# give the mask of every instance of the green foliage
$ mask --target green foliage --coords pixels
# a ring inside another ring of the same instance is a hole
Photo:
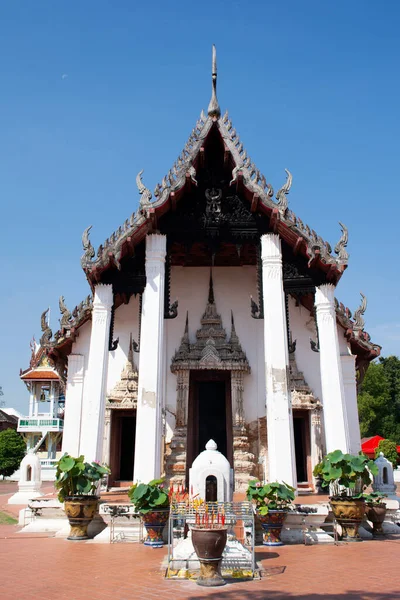
[[[249,482],[247,490],[247,499],[250,501],[254,501],[260,515],[265,516],[269,510],[283,510],[288,509],[289,505],[294,501],[295,495],[295,489],[292,487],[284,483],[274,482],[262,484],[259,480],[254,480]]]
[[[18,468],[22,459],[26,453],[26,445],[21,435],[13,429],[11,428],[0,432],[0,474],[6,477],[12,475]]]
[[[331,487],[332,496],[352,497],[361,498],[363,489],[371,483],[371,475],[377,475],[378,469],[374,462],[361,453],[358,455],[344,454],[339,450],[335,450],[325,456],[323,460],[314,467],[314,476],[318,476],[322,477],[322,487]]]
[[[163,479],[151,480],[148,484],[135,484],[128,490],[128,495],[132,503],[134,504],[137,511],[142,514],[146,514],[152,511],[169,508],[169,502],[168,491],[164,486]]]
[[[394,469],[397,469],[398,455],[397,450],[396,443],[390,440],[384,439],[379,442],[378,446],[375,450],[375,457],[377,458],[380,454],[382,452],[387,460],[392,463]]]
[[[378,492],[371,492],[370,494],[366,493],[362,494],[362,498],[366,501],[367,504],[384,504],[384,501],[387,496]]]
[[[400,443],[400,360],[393,355],[386,358],[380,358],[378,362],[371,363],[367,371],[358,396],[358,405],[361,433],[362,437],[380,435],[395,442]]]
[[[58,499],[63,503],[66,497],[80,495],[94,495],[96,491],[98,483],[102,477],[110,472],[108,466],[103,466],[96,462],[89,463],[84,461],[84,455],[75,458],[65,453],[56,464],[57,466],[55,486],[58,491]]]

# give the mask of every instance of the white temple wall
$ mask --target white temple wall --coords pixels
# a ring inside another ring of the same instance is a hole
[[[262,321],[251,318],[250,303],[250,294],[257,301],[256,267],[251,266],[242,267],[213,267],[214,292],[217,310],[221,317],[229,339],[231,328],[231,309],[234,316],[236,331],[243,349],[246,353],[251,369],[251,374],[244,376],[244,408],[246,423],[265,416],[264,354]],[[170,370],[171,361],[175,352],[179,347],[184,331],[187,310],[189,314],[189,337],[191,342],[195,341],[195,335],[200,326],[200,321],[207,304],[210,272],[209,267],[180,267],[176,266],[171,268],[171,303],[178,297],[179,305],[177,318],[165,321],[166,352],[165,368],[166,372],[166,400],[167,442],[171,439],[175,421],[174,416],[176,405],[176,376]]]
[[[80,440],[82,416],[82,402],[84,389],[88,367],[88,361],[92,321],[90,320],[83,324],[79,329],[78,335],[72,346],[71,352],[68,358],[68,372],[65,403],[64,426],[62,442],[62,453],[67,452],[75,456],[80,455]]]
[[[130,335],[132,333],[133,338],[137,344],[139,338],[139,295],[131,297],[128,304],[123,304],[115,311],[114,322],[114,329],[113,340],[119,339],[117,350],[109,352],[108,368],[106,389],[108,394],[120,380],[122,370],[124,369],[128,355]],[[139,363],[139,353],[134,352],[134,362],[137,367]]]
[[[319,353],[312,351],[310,343],[310,338],[316,341],[316,329],[314,317],[310,313],[310,311],[301,305],[297,306],[294,298],[289,295],[289,312],[290,328],[292,335],[292,341],[296,340],[296,345],[295,358],[298,369],[303,372],[305,380],[312,390],[315,397],[322,401],[322,394]]]
[[[78,335],[75,341],[72,346],[71,354],[80,354],[86,356],[85,365],[85,372],[87,368],[87,359],[89,352],[90,343],[91,325],[91,320],[89,320],[80,327],[79,326]]]
[[[345,331],[343,327],[338,324],[337,325],[337,329],[339,345],[339,351],[341,355],[349,354],[348,342],[347,341],[345,337]]]

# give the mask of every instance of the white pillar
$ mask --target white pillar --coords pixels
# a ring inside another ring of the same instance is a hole
[[[297,487],[291,398],[288,379],[289,363],[284,291],[283,286],[281,243],[278,234],[266,234],[261,237],[261,246],[264,310],[264,340],[267,404],[268,461],[269,469],[269,481],[284,481],[293,487]]]
[[[134,475],[134,481],[147,482],[161,475],[161,467],[162,412],[164,385],[163,361],[164,341],[164,288],[166,245],[166,236],[158,234],[147,235],[146,242],[146,287],[143,295],[140,346],[136,435]]]
[[[94,460],[101,461],[102,457],[103,434],[104,430],[106,384],[108,364],[108,353],[110,323],[113,300],[112,284],[98,284],[95,288],[95,292],[93,304],[91,336],[88,363],[88,369],[84,389],[82,409],[82,419],[80,443],[80,453],[84,455],[86,460],[90,462]]]
[[[356,364],[355,366],[356,357],[351,354],[341,355],[341,361],[346,407],[349,435],[350,454],[358,454],[361,449],[361,440],[357,399]]]
[[[70,354],[68,357],[68,371],[65,400],[64,423],[62,446],[62,453],[66,452],[73,456],[79,456],[80,452],[80,439],[81,429],[82,407],[83,384],[84,378],[84,365],[85,357],[80,354]]]
[[[344,389],[343,382],[334,301],[335,286],[331,284],[324,284],[316,289],[315,300],[317,324],[318,325],[321,383],[323,408],[327,453],[339,449],[346,453],[350,451]]]
[[[35,393],[34,392],[33,411],[33,416],[37,418],[39,411],[39,400],[41,393],[41,384],[34,383],[34,387]]]
[[[33,381],[30,385],[30,389],[29,408],[29,417],[33,417],[34,415],[34,405],[35,389],[35,385],[36,385]]]
[[[54,402],[55,388],[54,383],[52,380],[50,383],[49,397],[50,395],[50,406],[49,410],[50,418],[53,418],[54,416]]]

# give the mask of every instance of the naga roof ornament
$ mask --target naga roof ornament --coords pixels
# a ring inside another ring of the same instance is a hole
[[[71,327],[71,321],[72,315],[70,311],[66,308],[64,296],[60,296],[59,301],[59,308],[62,316],[60,320],[60,328],[63,329],[70,329]]]
[[[338,222],[342,229],[342,235],[335,247],[334,251],[338,256],[338,260],[343,262],[347,265],[349,255],[345,249],[348,243],[348,230],[344,223]]]
[[[216,90],[217,82],[217,69],[216,48],[214,44],[212,47],[212,93],[210,102],[208,108],[208,115],[211,117],[217,118],[221,116],[221,112],[217,98]]]
[[[95,256],[95,251],[93,246],[90,241],[89,236],[90,230],[92,229],[92,225],[91,225],[85,229],[82,235],[82,242],[84,253],[81,258],[81,264],[84,270],[91,264],[92,260]]]
[[[292,181],[292,175],[288,169],[284,169],[287,175],[287,179],[284,185],[279,190],[276,195],[276,199],[278,200],[278,207],[280,214],[284,217],[286,213],[288,206],[288,202],[287,195],[291,189]]]
[[[151,204],[152,195],[149,189],[145,187],[142,181],[142,175],[144,171],[143,168],[138,174],[136,178],[136,184],[138,188],[141,197],[139,204],[139,210],[141,214],[147,214],[148,209]]]
[[[354,320],[355,322],[353,328],[356,331],[362,331],[364,327],[365,323],[363,316],[366,310],[367,306],[367,299],[365,295],[361,292],[360,293],[362,300],[360,305],[354,313]]]
[[[47,318],[50,309],[48,308],[42,313],[41,318],[41,325],[42,335],[40,339],[40,346],[45,347],[49,346],[51,338],[52,338],[52,331],[49,325]]]

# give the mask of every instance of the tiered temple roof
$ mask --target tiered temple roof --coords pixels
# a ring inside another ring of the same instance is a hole
[[[131,286],[133,278],[139,287],[144,285],[145,278],[140,266],[144,259],[142,243],[147,234],[158,231],[160,221],[167,213],[175,211],[184,197],[198,187],[197,173],[203,169],[211,139],[218,139],[223,149],[224,168],[230,172],[229,189],[245,198],[250,214],[259,215],[268,219],[270,231],[277,232],[295,257],[302,257],[310,272],[319,273],[322,281],[337,284],[348,264],[349,255],[346,250],[348,239],[348,229],[340,222],[342,233],[334,249],[289,209],[287,197],[292,185],[292,174],[286,169],[286,181],[275,195],[272,186],[251,159],[227,112],[221,116],[216,90],[217,73],[215,49],[213,49],[212,76],[212,94],[207,115],[202,111],[180,155],[172,167],[151,193],[142,180],[143,170],[138,173],[136,180],[140,196],[138,209],[95,251],[89,237],[91,225],[85,230],[82,239],[84,253],[81,259],[81,264],[92,290],[97,282],[111,282],[112,272],[121,272],[124,268],[124,261],[130,261],[130,272],[124,282]],[[90,295],[70,313],[61,295],[60,300],[61,321],[59,330],[53,336],[46,320],[46,310],[42,315],[42,332],[41,345],[56,362],[65,361],[80,327],[91,318],[92,300]],[[365,364],[380,354],[380,347],[371,343],[369,334],[364,331],[362,315],[365,310],[364,304],[355,313],[355,320],[351,319],[351,312],[337,301],[336,309],[337,321],[344,329],[353,353]],[[61,372],[66,369],[61,365]]]

